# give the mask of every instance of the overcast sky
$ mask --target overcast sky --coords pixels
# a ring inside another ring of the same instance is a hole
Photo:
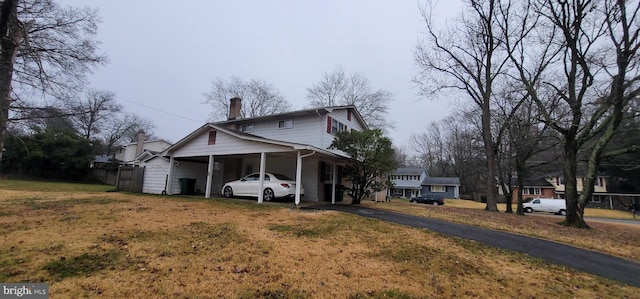
[[[286,98],[295,110],[307,108],[306,89],[319,80],[324,73],[342,67],[347,73],[356,72],[364,74],[376,89],[385,89],[394,94],[389,117],[397,126],[390,134],[396,146],[406,146],[411,134],[422,132],[430,122],[439,120],[449,115],[452,104],[445,100],[435,101],[421,99],[411,81],[416,72],[412,52],[425,30],[417,1],[403,0],[300,1],[296,0],[248,1],[196,1],[67,0],[63,2],[76,6],[83,5],[98,8],[102,19],[97,38],[101,43],[101,50],[109,57],[110,63],[96,70],[90,78],[91,88],[112,91],[127,111],[146,117],[156,124],[155,136],[174,143],[210,120],[211,107],[204,103],[204,94],[211,89],[211,82],[218,77],[227,79],[235,75],[247,80],[254,78],[272,83]],[[460,4],[440,3],[438,15],[450,17],[459,14]]]

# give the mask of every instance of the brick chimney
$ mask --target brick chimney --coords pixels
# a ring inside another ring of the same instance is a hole
[[[241,114],[242,103],[242,99],[238,97],[235,97],[230,99],[229,111],[228,116],[228,120],[232,120],[240,118]]]
[[[142,131],[138,131],[137,135],[137,139],[135,155],[136,157],[142,153],[144,148],[144,142],[146,138],[146,136],[144,132]]]

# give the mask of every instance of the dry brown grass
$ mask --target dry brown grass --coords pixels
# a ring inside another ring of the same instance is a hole
[[[523,298],[571,297],[584,298],[632,298],[638,295],[638,289],[544,262],[524,255],[422,230],[336,212],[307,212],[289,209],[287,205],[268,204],[260,205],[244,200],[204,199],[137,195],[91,191],[32,191],[3,189],[0,181],[0,239],[0,282],[50,282],[51,298],[101,297],[110,298],[428,298],[438,297]],[[435,207],[419,207],[425,210],[456,212]],[[401,202],[385,203],[387,209]]]

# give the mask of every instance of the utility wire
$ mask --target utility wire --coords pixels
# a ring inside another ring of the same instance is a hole
[[[192,121],[200,124],[208,122],[205,120],[206,121],[197,120],[187,117],[170,112],[165,111],[134,101],[122,98],[122,97],[116,95],[116,98],[123,101],[138,105],[142,107],[156,111],[164,114],[169,115],[180,118],[186,120]]]

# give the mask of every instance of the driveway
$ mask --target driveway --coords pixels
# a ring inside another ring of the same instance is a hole
[[[562,265],[633,286],[640,287],[640,264],[635,262],[597,252],[574,247],[550,241],[472,226],[447,222],[433,219],[351,205],[323,205],[307,207],[303,209],[332,210],[346,212],[366,217],[379,219],[408,226],[427,229],[448,235],[473,240],[493,246],[525,253],[552,263]]]

